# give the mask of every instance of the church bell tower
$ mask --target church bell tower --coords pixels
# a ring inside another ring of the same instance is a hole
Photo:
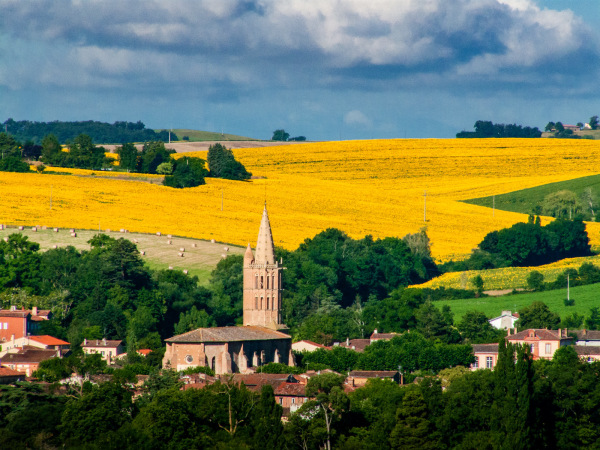
[[[269,219],[265,203],[254,255],[249,243],[244,256],[243,283],[243,326],[261,326],[277,330],[287,328],[282,324],[281,311],[282,288],[281,283],[281,267],[275,259],[273,241]]]

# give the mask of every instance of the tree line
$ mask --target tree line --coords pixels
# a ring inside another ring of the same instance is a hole
[[[49,122],[17,121],[10,118],[3,123],[3,130],[23,142],[30,141],[39,146],[44,137],[51,134],[55,136],[61,144],[65,144],[82,134],[89,136],[96,144],[114,144],[131,142],[162,141],[177,141],[178,139],[175,133],[164,130],[158,132],[145,128],[145,124],[140,121],[136,122],[117,121],[112,124],[98,121],[77,121],[69,122],[55,121]]]
[[[275,403],[273,388],[266,386],[258,393],[226,380],[199,389],[181,390],[180,378],[171,371],[154,372],[144,384],[141,396],[134,400],[130,381],[115,373],[109,381],[94,385],[88,382],[67,395],[28,383],[0,388],[0,444],[4,448],[133,448],[166,449],[200,448],[339,449],[516,449],[558,448],[563,449],[594,448],[600,439],[600,417],[596,400],[600,394],[597,376],[600,364],[583,362],[571,347],[562,347],[556,351],[552,361],[533,361],[528,348],[501,342],[496,368],[472,371],[459,367],[443,370],[437,377],[426,377],[404,386],[385,380],[371,380],[364,387],[348,392],[344,385],[344,377],[331,373],[311,377],[304,390],[310,399],[282,423],[282,407]]]
[[[474,123],[475,132],[464,131],[464,130],[456,134],[456,138],[539,138],[542,134],[540,130],[536,127],[523,126],[514,124],[495,124],[490,121],[485,121],[479,120]]]

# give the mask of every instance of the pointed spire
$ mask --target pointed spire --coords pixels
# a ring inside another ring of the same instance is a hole
[[[274,251],[274,246],[272,237],[270,224],[266,207],[266,202],[261,220],[255,254],[255,263],[262,264],[273,264],[275,260]]]
[[[251,264],[254,259],[254,256],[249,242],[244,256],[244,265],[248,265]]]

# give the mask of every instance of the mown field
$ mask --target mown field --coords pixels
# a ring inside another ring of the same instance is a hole
[[[176,236],[169,239],[165,234],[161,236],[137,233],[122,233],[118,230],[109,230],[102,227],[102,232],[116,239],[124,238],[136,243],[139,250],[145,253],[142,258],[151,269],[167,269],[171,267],[178,270],[188,270],[188,274],[198,276],[200,284],[207,284],[212,271],[224,255],[235,254],[243,254],[244,248]],[[42,251],[51,249],[55,246],[61,247],[71,245],[80,250],[90,250],[88,241],[99,232],[98,227],[94,230],[76,230],[76,237],[72,237],[68,229],[62,229],[57,233],[51,229],[34,231],[29,227],[21,231],[15,228],[8,228],[0,231],[0,239],[14,233],[19,233],[27,236],[30,241],[39,243]],[[181,248],[185,249],[183,257],[178,256]],[[223,249],[227,247],[227,252]]]
[[[448,305],[453,313],[455,322],[459,321],[466,312],[472,310],[481,311],[489,317],[496,317],[500,315],[502,310],[516,311],[536,301],[542,301],[548,306],[550,310],[558,314],[562,318],[575,312],[584,316],[589,316],[590,307],[599,307],[600,284],[572,287],[570,291],[570,298],[575,300],[575,305],[567,307],[563,304],[567,296],[567,289],[539,292],[523,293],[498,297],[484,297],[477,299],[449,300],[434,302],[440,308],[444,305]]]
[[[600,142],[547,139],[453,139],[449,140],[380,140],[313,143],[233,150],[235,154],[258,179],[245,182],[209,179],[206,185],[190,189],[178,190],[147,183],[98,177],[0,173],[3,206],[0,210],[0,223],[55,226],[64,228],[97,229],[100,221],[103,228],[117,229],[126,228],[133,232],[170,234],[242,245],[256,240],[263,204],[267,200],[276,245],[293,250],[304,240],[329,227],[340,228],[356,239],[370,234],[376,237],[401,236],[416,232],[425,225],[432,242],[432,253],[438,261],[466,257],[487,233],[526,219],[526,215],[467,204],[462,200],[499,194],[600,173]],[[592,223],[587,226],[594,246],[600,245],[600,224]],[[206,156],[206,152],[198,152],[197,156]]]

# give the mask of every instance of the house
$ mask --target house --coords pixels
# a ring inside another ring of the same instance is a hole
[[[590,330],[584,329],[583,330],[579,330],[575,331],[577,338],[575,345],[578,346],[600,346],[600,330]]]
[[[7,310],[0,310],[0,343],[14,339],[18,339],[36,331],[39,326],[39,322],[50,319],[52,314],[50,310],[38,310],[37,307],[33,307],[32,310],[17,309],[15,305]]]
[[[376,328],[372,334],[371,334],[370,338],[370,342],[372,343],[379,340],[388,340],[393,339],[391,338],[401,335],[398,333],[393,332],[391,333],[379,333],[377,329]]]
[[[494,328],[499,329],[507,329],[515,327],[515,323],[519,318],[519,313],[513,313],[509,310],[507,311],[502,311],[501,315],[489,320],[489,322]]]
[[[221,380],[226,382],[227,380],[232,379],[235,384],[244,384],[250,391],[260,392],[263,386],[267,385],[271,385],[274,391],[282,383],[292,383],[299,384],[299,380],[294,375],[288,374],[273,374],[265,373],[243,374],[236,373],[232,375],[225,375],[221,376]]]
[[[583,360],[589,362],[593,362],[600,361],[600,346],[585,346],[575,345],[574,348],[579,357]]]
[[[109,365],[113,363],[117,357],[125,352],[125,350],[121,340],[109,340],[105,339],[99,340],[91,340],[85,339],[81,347],[85,354],[94,354],[99,353],[102,357]]]
[[[60,350],[44,349],[36,348],[25,346],[15,353],[6,353],[0,360],[0,365],[25,374],[27,377],[31,376],[38,368],[41,362],[55,357],[59,357]]]
[[[347,339],[346,342],[340,343],[334,343],[334,346],[338,346],[350,349],[359,352],[363,353],[367,346],[371,344],[371,339]]]
[[[555,351],[559,348],[573,343],[572,337],[568,336],[567,329],[550,330],[544,329],[528,329],[517,333],[515,328],[512,333],[510,328],[506,340],[513,344],[522,344],[529,345],[534,360],[539,359],[552,359]]]
[[[12,384],[18,381],[25,381],[25,374],[9,368],[0,366],[0,385]]]
[[[350,371],[345,383],[349,384],[355,387],[361,387],[365,385],[369,379],[385,379],[393,381],[398,384],[400,383],[400,371]]]
[[[295,382],[296,383],[281,382],[274,391],[275,399],[276,402],[283,407],[285,413],[289,412],[293,413],[310,399],[305,394],[306,389],[306,385]]]
[[[305,351],[310,352],[314,351],[318,349],[324,349],[329,350],[332,348],[321,344],[319,344],[309,340],[303,340],[296,342],[292,343],[292,350],[299,352]]]
[[[260,225],[256,247],[254,253],[248,243],[243,262],[243,326],[201,328],[166,339],[167,346],[163,361],[163,367],[171,367],[179,371],[190,367],[208,366],[217,374],[250,373],[260,366],[272,362],[294,366],[291,337],[286,333],[287,327],[283,324],[281,310],[282,289],[281,272],[283,268],[281,262],[275,259],[273,239],[267,210],[265,205]]]
[[[0,345],[0,357],[7,353],[16,353],[21,348],[26,346],[36,348],[58,350],[60,357],[64,356],[70,349],[70,343],[48,335],[42,335],[38,336],[27,336],[5,342]]]
[[[484,369],[493,369],[497,363],[498,357],[498,350],[499,344],[495,343],[490,344],[473,344],[474,361],[471,365],[471,370]]]

